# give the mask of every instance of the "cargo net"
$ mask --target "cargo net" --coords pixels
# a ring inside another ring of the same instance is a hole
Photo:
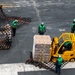
[[[11,21],[16,19],[20,22],[27,24],[29,24],[31,22],[31,18],[29,16],[28,18],[22,17],[12,16],[8,17],[10,16],[5,16],[7,15],[3,12],[2,5],[0,5],[0,20],[2,21],[6,20],[4,21]]]
[[[11,47],[12,39],[11,26],[8,24],[2,27],[0,27],[0,49],[9,49]]]

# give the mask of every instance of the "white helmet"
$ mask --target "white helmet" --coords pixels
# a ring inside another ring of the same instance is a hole
[[[16,22],[18,22],[18,20],[13,20]]]
[[[41,25],[44,25],[44,22],[42,22]]]
[[[61,57],[60,53],[58,56],[59,57]]]
[[[75,19],[74,18],[73,23],[75,23]]]

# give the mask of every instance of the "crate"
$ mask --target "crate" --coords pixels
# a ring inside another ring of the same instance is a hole
[[[50,51],[51,39],[49,35],[34,35],[33,40],[33,49],[32,53],[33,57],[33,60],[39,62],[46,62],[46,63],[50,61],[48,60],[50,55]]]

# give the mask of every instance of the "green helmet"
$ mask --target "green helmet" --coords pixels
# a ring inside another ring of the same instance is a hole
[[[75,23],[75,19],[74,18],[73,23]]]
[[[64,48],[68,50],[70,50],[72,47],[72,42],[68,41],[64,43]]]

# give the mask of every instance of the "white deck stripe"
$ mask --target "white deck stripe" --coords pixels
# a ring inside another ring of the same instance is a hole
[[[64,66],[63,69],[75,68],[75,62],[70,62]]]
[[[31,0],[33,3],[34,8],[36,12],[38,18],[41,23],[40,11],[37,7],[36,1],[35,0]]]
[[[33,66],[35,65],[31,65],[23,63],[15,63],[13,64],[0,64],[0,75],[18,75],[18,72],[24,72],[33,71],[46,70],[46,69],[41,68],[43,69],[38,69],[40,68]],[[75,62],[71,63],[69,63],[64,66],[63,69],[74,68],[75,68]]]

